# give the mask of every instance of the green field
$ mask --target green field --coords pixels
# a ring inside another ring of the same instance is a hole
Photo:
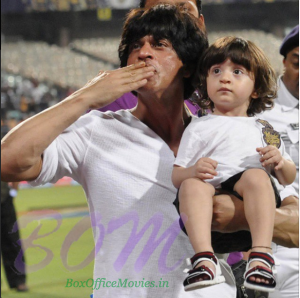
[[[92,288],[82,287],[66,287],[68,278],[79,281],[85,281],[92,278],[93,270],[93,250],[94,244],[88,214],[88,210],[86,200],[82,188],[78,186],[62,186],[58,187],[20,190],[14,202],[16,207],[19,222],[21,237],[25,250],[25,254],[27,270],[27,283],[30,289],[28,293],[19,293],[8,288],[3,268],[1,266],[1,298],[8,298],[21,297],[26,298],[61,298],[59,297],[89,298],[92,292]]]

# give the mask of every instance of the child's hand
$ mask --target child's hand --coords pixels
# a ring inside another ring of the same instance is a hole
[[[283,158],[280,152],[275,146],[269,145],[265,147],[256,148],[257,152],[263,157],[260,158],[260,162],[261,162],[263,167],[265,167],[269,165],[273,165],[275,166],[274,169],[277,170],[281,170],[284,164]]]
[[[217,172],[215,170],[217,166],[218,162],[214,160],[206,157],[202,158],[200,158],[193,167],[194,169],[194,173],[195,177],[201,179],[201,180],[212,179],[217,175]]]

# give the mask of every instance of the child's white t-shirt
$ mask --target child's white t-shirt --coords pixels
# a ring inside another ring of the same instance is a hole
[[[234,175],[247,169],[254,168],[263,168],[259,160],[260,156],[255,148],[267,146],[266,140],[274,141],[279,145],[279,149],[281,153],[286,159],[291,160],[289,156],[285,151],[284,144],[276,132],[272,135],[270,123],[260,123],[256,117],[234,117],[214,115],[209,115],[199,118],[194,118],[190,125],[186,129],[182,137],[177,157],[174,164],[186,168],[194,165],[201,157],[208,157],[218,162],[217,171],[217,176],[212,179],[206,180],[215,187],[219,187],[221,183],[225,181]],[[264,130],[267,134],[264,140]]]

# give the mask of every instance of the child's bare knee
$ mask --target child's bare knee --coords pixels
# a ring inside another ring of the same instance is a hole
[[[257,187],[270,187],[271,185],[270,178],[269,176],[264,170],[260,169],[249,169],[242,174],[241,181],[244,183],[242,184],[248,188]]]
[[[183,181],[180,187],[179,194],[179,202],[181,198],[181,197],[187,195],[191,195],[194,197],[198,195],[198,196],[205,193],[206,194],[211,194],[212,197],[214,193],[214,189],[213,186],[198,179],[194,178],[190,178]]]
[[[245,189],[246,191],[259,188],[272,187],[271,184],[270,179],[268,175],[264,170],[260,169],[249,169],[244,172],[237,183],[235,184],[234,189],[234,190],[239,193],[242,197],[244,194]]]

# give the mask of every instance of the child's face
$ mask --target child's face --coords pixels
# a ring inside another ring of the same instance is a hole
[[[233,63],[229,58],[222,63],[214,65],[209,69],[207,80],[207,90],[209,97],[215,104],[214,114],[218,114],[232,116],[247,116],[247,111],[251,97],[258,97],[254,91],[254,75],[241,65]]]

